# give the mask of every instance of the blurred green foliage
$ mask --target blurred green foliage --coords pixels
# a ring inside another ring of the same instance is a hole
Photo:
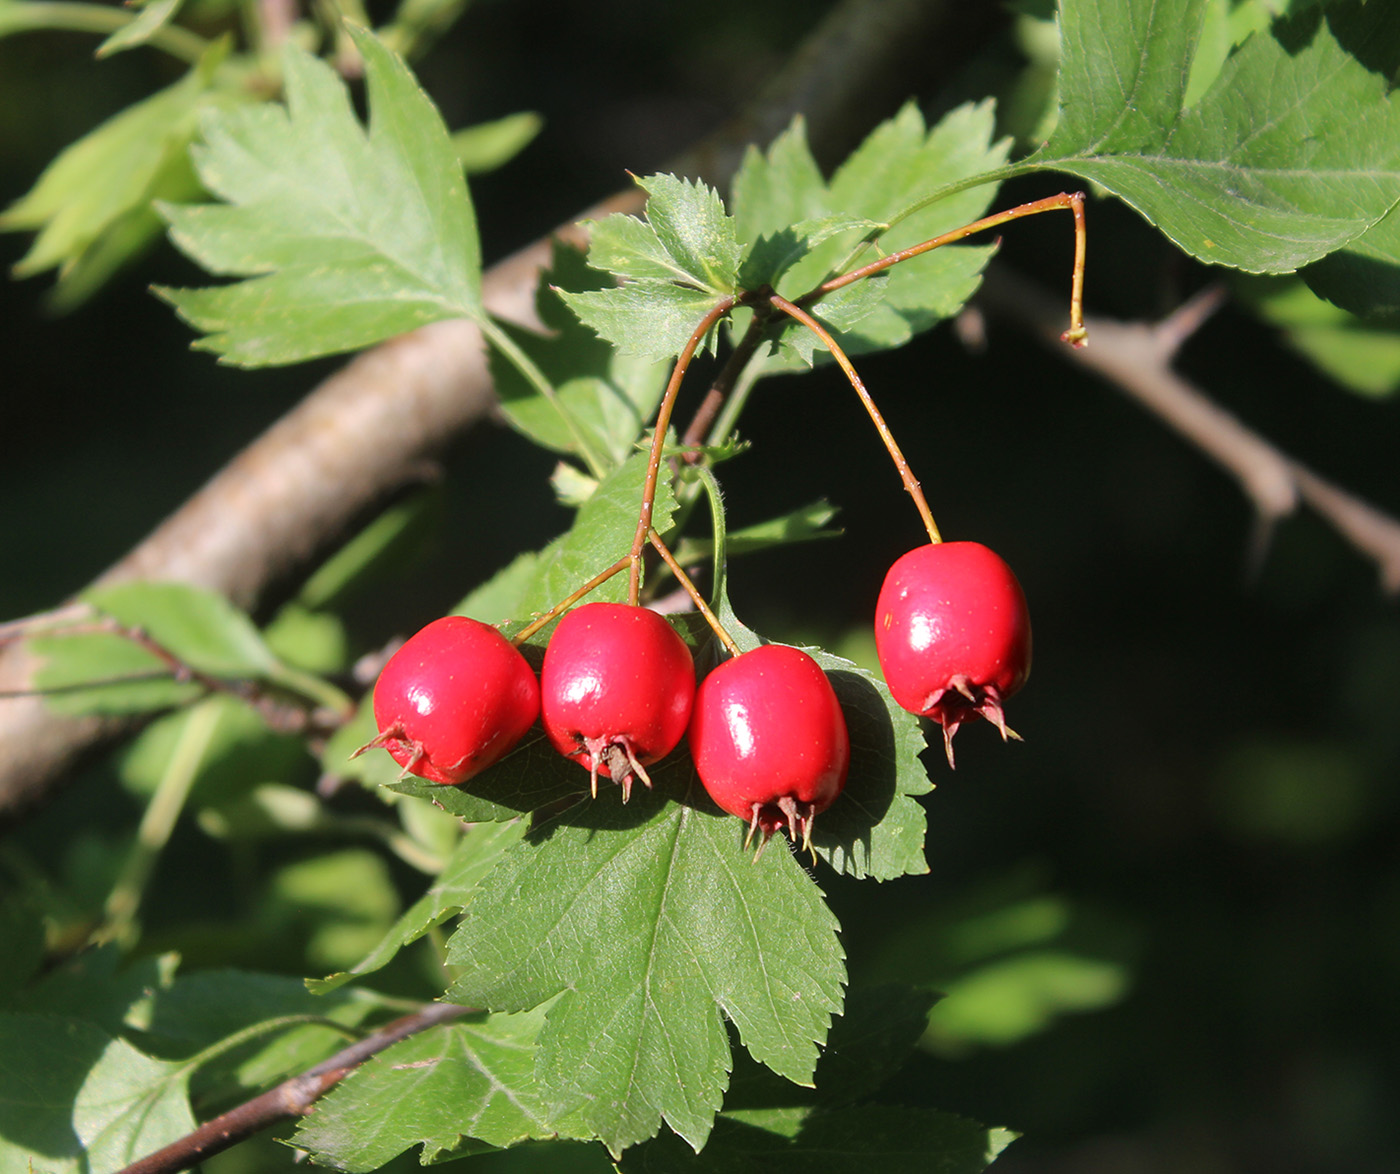
[[[1392,993],[1400,976],[1400,620],[1362,556],[1312,517],[1285,521],[1253,562],[1249,508],[1225,475],[1113,394],[995,324],[985,353],[963,349],[946,330],[861,365],[951,536],[988,540],[1017,566],[1038,625],[1035,675],[1013,711],[1027,744],[1004,748],[984,728],[963,734],[956,775],[934,765],[938,787],[928,799],[930,876],[867,887],[820,873],[842,923],[856,986],[896,979],[946,993],[930,1013],[923,1048],[892,1089],[899,1103],[956,1110],[1025,1131],[998,1170],[1384,1171],[1395,1164],[1400,1027]],[[10,325],[0,495],[12,557],[0,585],[4,616],[40,609],[80,588],[311,384],[316,370],[233,375],[186,353],[187,333],[141,289],[191,275],[164,249],[68,320],[46,317],[40,282],[5,283],[0,311]],[[811,9],[795,3],[697,15],[617,0],[592,15],[483,2],[421,65],[452,126],[539,109],[546,124],[516,161],[473,182],[489,260],[653,164],[715,120],[724,96],[757,83]],[[141,913],[144,950],[179,949],[183,970],[239,964],[295,976],[353,966],[422,890],[423,875],[386,844],[399,832],[428,852],[433,834],[345,789],[339,813],[364,822],[334,847],[262,785],[275,778],[311,790],[320,769],[296,744],[265,747],[195,779],[195,818],[176,827]],[[843,538],[745,558],[729,569],[735,607],[768,635],[800,640],[819,630],[827,647],[868,663],[866,617],[886,564],[920,538],[894,477],[840,381],[822,372],[799,384],[773,383],[744,418],[752,449],[725,469],[734,529],[829,498],[840,508]],[[485,425],[452,449],[441,486],[403,543],[380,534],[337,581],[313,580],[273,627],[277,653],[306,668],[337,666],[450,607],[477,583],[566,524],[547,483],[553,461],[506,431]],[[1395,334],[1359,325],[1285,281],[1224,310],[1182,353],[1181,369],[1291,453],[1397,514]],[[3,888],[39,902],[56,950],[82,940],[121,871],[169,729],[162,722],[0,841]],[[0,42],[0,200],[19,198],[54,151],[121,107],[173,81],[162,64],[136,52],[103,63],[91,87],[85,47],[47,36]],[[1210,278],[1119,206],[1092,205],[1090,307],[1118,317],[1156,317]],[[0,902],[0,988],[20,982],[39,958],[32,907]],[[1007,232],[1000,260],[1055,283],[1063,271],[1063,235],[1050,225]],[[441,988],[440,960],[431,934],[376,978],[379,989],[421,998]],[[240,1174],[285,1166],[285,1147],[266,1139],[206,1164],[208,1174]],[[597,1149],[559,1144],[550,1169],[605,1169]],[[965,96],[957,81],[921,97],[935,113]],[[485,1172],[517,1169],[520,1154],[473,1158]],[[1045,195],[1044,181],[1022,181],[1003,202]],[[1017,66],[1024,60],[1010,39],[984,50]],[[232,712],[219,734],[234,741],[250,715]],[[3,235],[0,256],[14,264],[26,243]]]

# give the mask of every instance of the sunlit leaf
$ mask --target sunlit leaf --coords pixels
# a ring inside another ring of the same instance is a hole
[[[317,1111],[301,1125],[294,1140],[318,1161],[346,1171],[371,1171],[413,1146],[422,1146],[422,1164],[533,1138],[570,1137],[569,1130],[551,1117],[547,1097],[535,1082],[533,1047],[545,1017],[541,1010],[515,1015],[482,1015],[413,1036],[371,1059],[317,1105]]]
[[[4,1094],[0,1094],[0,1165],[16,1171],[41,1170],[48,1174],[79,1174],[118,1170],[188,1133],[195,1125],[187,1094],[188,1069],[180,1064],[157,1060],[86,1022],[58,1016],[0,1014],[0,1069],[6,1073]]]
[[[1061,118],[1048,144],[1028,161],[1030,166],[1066,171],[1102,185],[1141,212],[1177,244],[1200,259],[1256,272],[1288,272],[1337,250],[1378,222],[1400,198],[1400,110],[1385,76],[1368,68],[1361,57],[1400,40],[1400,10],[1392,5],[1334,4],[1250,37],[1226,60],[1195,106],[1182,108],[1207,0],[1065,0],[1062,9]],[[1344,120],[1347,133],[1335,133],[1338,120]]]
[[[367,133],[355,116],[347,88],[330,67],[289,42],[284,54],[287,106],[266,103],[206,118],[195,158],[203,185],[227,203],[164,207],[174,242],[211,273],[247,278],[228,286],[161,291],[185,319],[208,336],[195,344],[243,366],[289,363],[364,346],[429,322],[480,314],[480,260],[474,213],[457,158],[440,117],[403,62],[366,31],[351,30],[365,61],[370,119]]]
[[[461,970],[450,994],[456,1001],[506,1010],[526,1010],[556,997],[539,1040],[536,1074],[558,1114],[576,1111],[614,1153],[655,1133],[663,1119],[696,1148],[703,1144],[723,1095],[730,1063],[726,1017],[754,1057],[794,1082],[809,1082],[832,1015],[839,1011],[844,970],[835,921],[809,878],[788,851],[770,850],[755,863],[742,845],[738,821],[681,802],[692,784],[688,762],[652,769],[656,791],[636,793],[622,806],[615,789],[548,822],[511,851],[483,883],[449,946],[450,961]]]

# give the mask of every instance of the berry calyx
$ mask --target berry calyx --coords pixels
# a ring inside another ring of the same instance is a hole
[[[796,648],[767,644],[726,661],[706,676],[698,688],[689,731],[689,743],[700,780],[719,807],[749,823],[746,847],[760,830],[765,844],[775,831],[785,826],[793,842],[809,848],[814,818],[833,804],[845,786],[850,756],[849,735],[841,706],[823,670],[811,657]]]
[[[954,765],[952,738],[961,725],[984,717],[996,726],[1004,739],[1019,737],[1006,726],[1003,703],[1025,684],[1030,672],[1032,641],[1028,609],[1022,588],[1008,565],[990,549],[976,542],[947,542],[919,547],[899,558],[888,572],[877,601],[875,617],[876,650],[888,686],[896,702],[910,712],[931,718],[942,726],[949,764]]]
[[[546,735],[558,752],[589,768],[591,793],[596,797],[599,774],[620,783],[625,804],[635,777],[652,786],[645,768],[671,752],[685,734],[695,694],[695,671],[689,647],[661,615],[639,606],[598,602],[577,607],[562,618],[547,645],[541,676],[541,708]]]
[[[411,774],[442,784],[461,784],[498,761],[514,747],[539,715],[539,689],[536,677],[520,652],[496,628],[464,616],[447,616],[430,623],[405,642],[384,667],[375,686],[373,705],[379,736],[356,751],[357,755],[373,747],[384,747],[403,769],[401,775]]]

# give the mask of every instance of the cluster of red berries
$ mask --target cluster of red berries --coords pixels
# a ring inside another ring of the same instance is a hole
[[[368,746],[384,746],[405,771],[446,785],[465,782],[509,753],[539,717],[554,749],[588,769],[595,797],[599,775],[620,783],[624,803],[636,778],[651,787],[646,767],[667,756],[687,735],[698,776],[713,800],[767,838],[784,827],[795,842],[809,844],[813,821],[844,789],[850,758],[849,736],[841,706],[824,671],[810,656],[790,646],[766,645],[732,657],[707,674],[697,688],[691,651],[665,618],[640,606],[597,602],[578,606],[562,617],[549,641],[538,680],[519,650],[493,627],[459,615],[439,619],[418,632],[389,660],[376,685],[373,708],[380,733]],[[1030,630],[1024,594],[1007,564],[981,544],[962,542],[921,546],[893,564],[879,597],[875,629],[879,658],[893,696],[902,707],[942,724],[951,762],[951,736],[966,722],[986,717],[1008,737],[1002,703],[1026,681],[1030,662]]]

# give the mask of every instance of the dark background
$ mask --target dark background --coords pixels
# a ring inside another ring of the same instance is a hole
[[[996,1168],[1011,1171],[1376,1171],[1396,1169],[1397,987],[1400,969],[1397,767],[1400,763],[1400,619],[1367,560],[1312,516],[1287,520],[1253,561],[1254,518],[1232,479],[1112,389],[992,319],[985,352],[969,353],[946,327],[860,367],[924,486],[946,537],[984,540],[1017,568],[1036,619],[1035,675],[1009,711],[1026,743],[1003,748],[985,727],[961,733],[956,775],[932,755],[928,877],[874,885],[821,877],[842,920],[856,984],[895,977],[943,985],[976,968],[951,958],[939,934],[978,910],[1052,897],[1069,918],[1053,949],[1117,968],[1123,997],[997,1047],[935,1040],[887,1092],[891,1100],[951,1109],[1025,1133]],[[199,278],[164,247],[71,317],[52,319],[43,310],[44,279],[0,284],[5,361],[0,414],[0,518],[9,552],[0,575],[0,617],[46,608],[85,585],[337,363],[247,374],[188,351],[189,333],[144,287]],[[535,108],[547,128],[517,161],[473,185],[488,263],[665,160],[748,97],[825,6],[788,1],[726,9],[613,1],[584,7],[480,3],[418,68],[452,127]],[[822,371],[765,385],[740,427],[753,449],[720,471],[735,527],[825,496],[841,507],[842,538],[752,557],[731,567],[731,592],[741,616],[773,638],[816,638],[857,649],[887,564],[921,539],[917,518],[845,382]],[[1247,313],[1228,305],[1184,348],[1179,369],[1285,450],[1392,513],[1400,513],[1397,403],[1357,398],[1320,376]],[[365,647],[441,612],[490,571],[568,525],[545,483],[553,460],[493,423],[456,442],[446,460],[436,527],[418,556],[359,601],[351,617]],[[57,148],[170,77],[156,54],[136,52],[93,66],[89,38],[43,35],[0,41],[0,202],[19,196]],[[1088,309],[1114,318],[1156,317],[1212,279],[1121,206],[1092,202]],[[1070,246],[1068,224],[1048,216],[1007,228],[1000,263],[1059,288]],[[969,73],[993,78],[1016,57],[1006,41],[969,46]],[[914,75],[908,85],[935,118],[961,80]],[[35,827],[100,818],[101,806],[59,798]],[[1050,193],[1040,180],[1002,191],[1001,206]],[[18,260],[27,241],[0,236],[0,263]]]

